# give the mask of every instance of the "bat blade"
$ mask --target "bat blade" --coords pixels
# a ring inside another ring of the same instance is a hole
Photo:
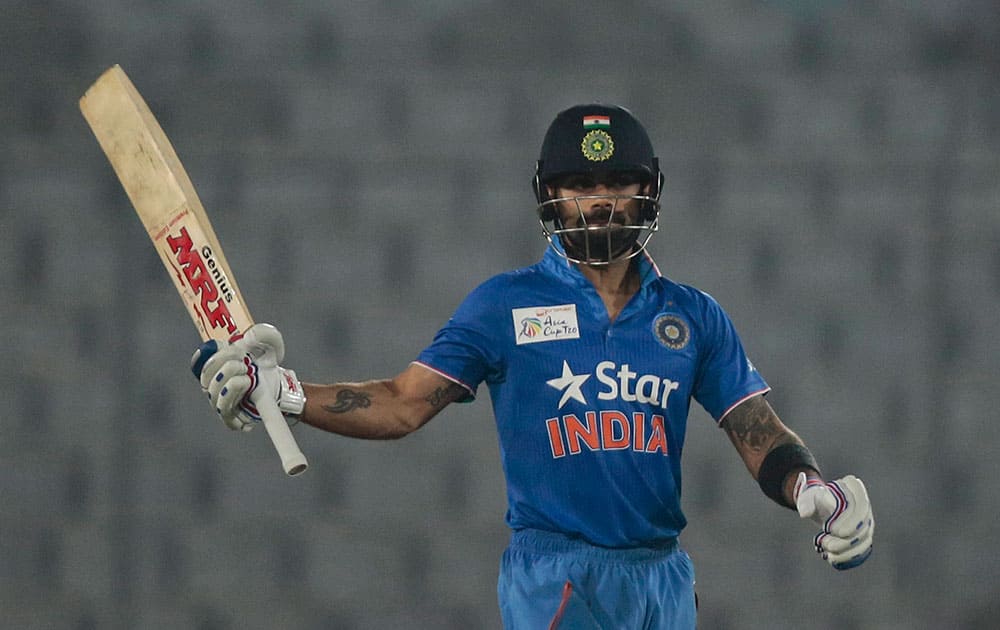
[[[168,139],[146,103],[120,66],[115,65],[102,74],[80,99],[80,109],[112,166],[143,224],[203,340],[227,340],[234,334],[246,331],[253,323],[211,223],[187,174]],[[276,404],[258,404],[265,427],[281,458],[286,474],[295,475],[305,471],[307,464]]]
[[[115,65],[100,76],[80,100],[80,108],[123,186],[186,306],[203,340],[213,339],[222,340],[247,329],[253,323],[211,223],[187,174],[165,134],[141,96],[120,66]]]

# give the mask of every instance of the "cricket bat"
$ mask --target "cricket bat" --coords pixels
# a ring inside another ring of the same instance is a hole
[[[185,170],[165,134],[144,100],[120,66],[115,65],[103,73],[88,89],[80,100],[80,109],[112,166],[148,233],[203,341],[228,339],[247,330],[253,322],[210,221]],[[308,465],[275,401],[259,388],[252,397],[287,474],[296,475],[305,471]]]

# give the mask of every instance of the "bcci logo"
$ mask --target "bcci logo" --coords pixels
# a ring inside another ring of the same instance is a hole
[[[614,149],[614,143],[610,134],[601,129],[595,129],[588,132],[584,137],[581,144],[581,150],[583,154],[588,160],[598,162],[609,159],[613,155]]]
[[[680,350],[688,345],[690,338],[690,334],[689,329],[685,321],[678,316],[670,314],[659,315],[653,325],[653,331],[658,341],[664,346],[673,350]]]

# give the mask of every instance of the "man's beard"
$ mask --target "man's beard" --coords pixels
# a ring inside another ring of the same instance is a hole
[[[610,263],[631,253],[640,233],[640,226],[632,226],[628,227],[613,224],[606,227],[592,228],[588,230],[570,231],[560,234],[560,240],[567,255],[571,258],[587,263]]]

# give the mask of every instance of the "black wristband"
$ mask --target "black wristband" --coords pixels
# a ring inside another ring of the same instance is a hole
[[[758,482],[764,494],[780,505],[792,509],[796,509],[794,505],[789,504],[784,497],[784,483],[787,475],[795,469],[806,468],[811,469],[819,473],[819,468],[815,459],[807,447],[794,443],[788,443],[775,447],[769,451],[762,462],[758,472]]]

